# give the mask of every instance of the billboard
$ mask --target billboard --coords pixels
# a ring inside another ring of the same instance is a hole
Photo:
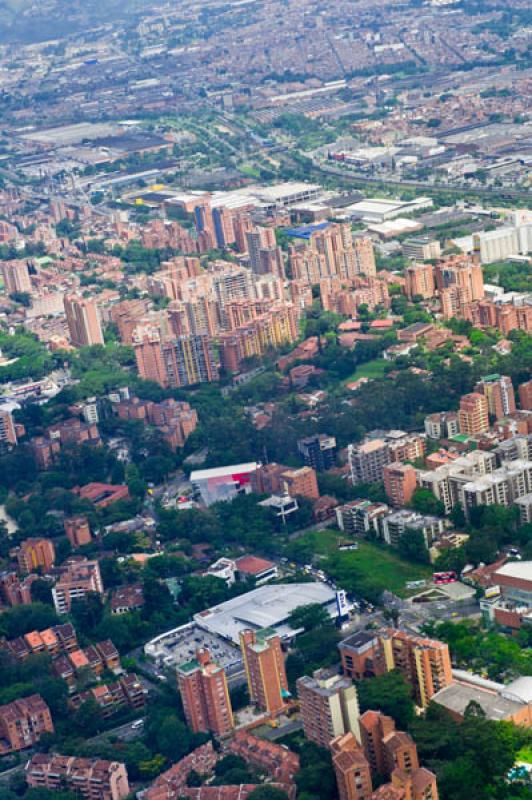
[[[349,607],[345,590],[337,590],[336,593],[336,604],[338,612],[338,617],[343,617],[347,616],[349,611]]]

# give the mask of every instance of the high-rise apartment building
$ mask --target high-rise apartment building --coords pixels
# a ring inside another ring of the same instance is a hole
[[[104,340],[96,303],[92,300],[72,295],[64,297],[64,305],[67,323],[72,344],[76,347],[104,344]]]
[[[36,753],[27,763],[25,769],[25,776],[29,787],[36,789],[47,789],[52,792],[67,789],[71,790],[85,800],[124,800],[128,795],[130,791],[125,763],[113,762],[102,759],[91,759],[47,753]]]
[[[377,711],[368,710],[360,719],[362,739],[362,746],[358,745],[352,734],[346,734],[333,740],[331,747],[340,800],[439,800],[435,774],[420,766],[416,746],[409,734],[396,730],[394,720]],[[381,785],[376,791],[372,791],[372,777],[381,779],[386,775],[391,781]]]
[[[285,493],[292,497],[301,496],[314,500],[319,498],[319,491],[316,473],[311,467],[304,467],[297,469],[290,469],[283,472],[281,478]]]
[[[311,285],[319,283],[322,279],[336,276],[341,279],[350,279],[362,274],[373,278],[376,274],[376,268],[372,240],[363,236],[354,236],[348,223],[332,223],[311,232],[307,243],[290,247],[289,260],[292,275],[294,279],[303,281]]]
[[[274,228],[256,226],[246,233],[247,250],[249,255],[250,266],[253,273],[257,275],[267,274],[269,273],[277,276],[283,278],[285,273],[282,251],[277,245]]]
[[[22,260],[15,260],[2,263],[2,271],[4,283],[4,288],[7,295],[18,293],[31,293],[32,289],[31,281],[28,267],[26,262]]]
[[[374,631],[366,631],[362,630],[355,633],[344,640],[338,645],[340,653],[343,673],[346,677],[356,680],[386,674],[386,664],[382,647],[378,633]]]
[[[441,689],[449,685],[452,681],[452,671],[448,646],[444,643],[439,641],[415,636],[399,630],[388,629],[380,634],[387,671],[397,669],[413,688],[417,701],[422,707],[426,707],[432,696]]]
[[[416,263],[408,266],[404,271],[405,283],[405,292],[410,301],[415,296],[420,297],[426,300],[431,299],[435,294],[434,268],[432,264],[426,264]]]
[[[234,727],[232,709],[226,677],[224,669],[213,662],[207,649],[197,649],[195,659],[177,666],[177,677],[187,723],[194,732],[211,732],[217,736],[223,736],[231,732]]]
[[[339,676],[336,670],[321,669],[314,672],[313,677],[303,676],[297,680],[297,693],[300,705],[303,728],[306,738],[325,748],[330,748],[331,740],[350,731],[360,743],[359,710],[358,699],[356,689],[352,681],[344,677]]]
[[[250,698],[253,703],[268,714],[273,716],[283,711],[289,693],[280,637],[271,629],[264,629],[257,631],[247,629],[240,633],[240,643],[248,684]]]
[[[493,374],[483,377],[476,385],[474,391],[482,395],[486,398],[488,405],[488,414],[498,419],[512,413],[516,410],[515,397],[515,393],[511,378],[507,376],[497,374]]]
[[[476,392],[461,396],[458,414],[460,433],[470,435],[483,433],[489,430],[489,425],[488,402],[485,396]]]
[[[440,292],[450,288],[456,287],[462,290],[467,302],[481,300],[484,296],[483,274],[481,265],[472,260],[468,256],[460,255],[452,255],[438,261],[434,270],[436,286]]]
[[[39,694],[34,694],[27,697],[16,700],[0,707],[0,741],[2,745],[0,752],[4,753],[18,751],[35,745],[43,733],[54,733],[54,728],[49,708],[43,699]]]
[[[215,362],[212,341],[207,335],[178,336],[174,339],[163,339],[157,328],[139,329],[134,336],[134,349],[138,372],[141,378],[154,381],[166,388],[177,388],[217,380],[218,372]]]
[[[11,412],[8,410],[0,410],[0,453],[4,450],[17,445],[17,438],[14,424]]]
[[[521,409],[526,410],[532,410],[532,379],[530,381],[520,384],[518,388],[518,392]],[[0,438],[1,436],[1,418],[0,420]]]
[[[451,412],[441,412],[429,415],[425,418],[424,423],[425,433],[429,438],[438,440],[444,438],[449,438],[459,433],[458,413],[449,411]]]
[[[368,710],[361,715],[359,724],[360,728],[361,741],[365,755],[369,762],[373,775],[385,775],[388,770],[388,761],[386,754],[384,743],[387,738],[395,732],[395,720],[379,711]]]
[[[384,468],[392,460],[388,443],[381,439],[374,439],[357,446],[353,445],[348,445],[348,460],[350,468],[351,478],[353,484],[374,483],[382,480]]]
[[[336,438],[323,434],[316,434],[298,440],[297,444],[298,450],[307,466],[311,467],[317,471],[324,471],[329,469],[334,466],[336,454]]]
[[[410,501],[417,486],[416,470],[412,465],[395,462],[385,466],[383,470],[383,475],[385,491],[388,498],[393,506],[399,507],[407,505]]]
[[[37,538],[30,538],[23,541],[18,548],[17,559],[20,570],[25,573],[30,573],[36,570],[41,570],[42,573],[46,573],[54,566],[55,560],[55,549],[52,541],[41,537]]]
[[[211,206],[210,197],[206,196],[198,199],[197,205],[194,208],[194,216],[195,224],[198,235],[198,244],[201,253],[216,247],[216,234]]]
[[[140,377],[145,380],[151,380],[166,388],[168,385],[168,378],[162,353],[161,333],[156,327],[150,326],[144,326],[141,328],[137,328],[133,334],[133,343],[137,369]]]
[[[261,356],[269,350],[294,341],[297,337],[297,319],[294,307],[290,304],[276,303],[266,311],[231,331],[220,336],[220,357],[221,363],[227,372],[234,372],[238,371],[243,360],[252,356]]]

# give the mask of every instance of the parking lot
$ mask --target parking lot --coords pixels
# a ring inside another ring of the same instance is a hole
[[[158,637],[156,652],[153,657],[160,666],[176,666],[194,659],[197,648],[207,648],[214,661],[221,666],[227,668],[233,665],[241,664],[241,657],[240,650],[216,635],[205,631],[194,624],[190,624],[165,636]],[[147,654],[152,655],[147,649]]]

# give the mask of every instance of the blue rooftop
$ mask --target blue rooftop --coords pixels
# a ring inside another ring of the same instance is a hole
[[[296,238],[309,239],[312,233],[322,230],[330,226],[331,223],[327,221],[323,222],[312,225],[308,225],[300,226],[296,228],[290,228],[285,230],[285,232],[288,236]]]

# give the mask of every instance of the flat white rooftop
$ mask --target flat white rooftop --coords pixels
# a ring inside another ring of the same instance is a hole
[[[496,571],[495,576],[503,576],[532,582],[532,561],[523,561],[519,562],[511,562],[506,564]]]
[[[335,593],[327,585],[319,582],[275,585],[265,585],[195,615],[194,620],[199,627],[217,634],[238,644],[240,632],[246,628],[258,629],[272,627],[282,636],[287,634],[292,630],[286,621],[293,610],[299,606],[314,603],[318,603],[325,606],[332,606],[329,610],[332,616],[336,614]]]
[[[215,468],[192,471],[190,475],[190,480],[193,484],[198,481],[231,476],[237,474],[246,474],[255,471],[258,467],[257,462],[250,462],[248,463],[231,465]]]

